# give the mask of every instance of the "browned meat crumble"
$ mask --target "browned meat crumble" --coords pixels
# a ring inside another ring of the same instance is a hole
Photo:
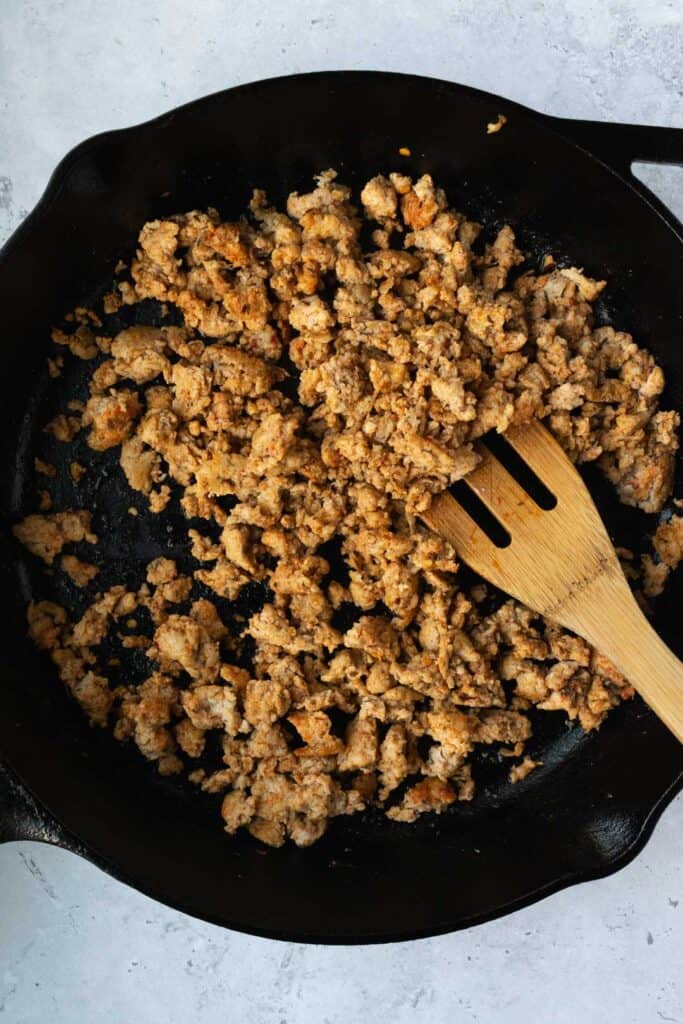
[[[181,311],[184,327],[129,327],[111,338],[96,335],[99,318],[77,309],[71,333],[55,330],[54,341],[82,360],[106,355],[91,375],[89,401],[55,418],[46,429],[66,445],[83,429],[93,450],[119,449],[122,477],[154,513],[162,514],[177,483],[185,515],[207,520],[207,531],[187,528],[187,544],[198,566],[190,577],[164,556],[152,561],[138,589],[114,586],[98,594],[77,622],[59,605],[43,600],[28,608],[30,635],[51,656],[64,683],[96,726],[110,725],[119,740],[132,740],[164,775],[185,771],[204,791],[223,794],[222,814],[228,833],[242,828],[269,845],[310,844],[322,835],[330,818],[375,805],[402,823],[474,796],[470,757],[477,745],[502,744],[501,753],[521,759],[531,731],[528,709],[558,710],[592,730],[632,689],[609,662],[582,641],[511,600],[488,612],[486,586],[462,587],[456,551],[420,523],[432,496],[464,476],[478,461],[471,442],[488,431],[542,417],[574,461],[596,461],[624,502],[657,513],[671,492],[678,416],[658,408],[663,372],[627,333],[594,324],[592,304],[605,285],[546,257],[543,272],[510,274],[523,262],[509,226],[478,256],[472,249],[481,227],[453,209],[427,174],[415,182],[403,174],[379,175],[364,185],[360,209],[328,170],[308,195],[291,194],[282,212],[255,190],[247,219],[225,224],[215,210],[183,214],[144,225],[129,277],[104,299],[106,313],[151,297]],[[97,542],[86,510],[29,515],[14,531],[30,552],[51,565],[69,542]],[[230,602],[252,581],[268,582],[270,598],[243,626],[255,649],[251,670],[236,665],[239,638],[230,634],[211,599],[193,599],[195,580]],[[119,631],[124,648],[143,650],[151,663],[145,682],[110,687],[98,648],[110,631]],[[654,540],[658,561],[645,564],[647,590],[655,594],[681,558],[683,517],[662,524]],[[98,568],[66,553],[59,564],[79,586],[90,586]],[[333,580],[321,547],[339,537],[349,582]],[[212,730],[222,737],[222,762],[210,769],[197,766]],[[527,755],[509,771],[511,780],[523,779],[538,763]],[[135,609],[146,609],[154,626],[150,635],[136,632]],[[357,620],[348,629],[337,628],[335,612],[353,607]],[[292,365],[299,372],[297,401],[285,395]],[[362,219],[371,222],[373,248],[361,247]],[[227,495],[237,500],[229,513],[219,501]]]

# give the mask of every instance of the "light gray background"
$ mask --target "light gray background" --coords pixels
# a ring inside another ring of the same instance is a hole
[[[666,811],[645,853],[618,875],[568,890],[516,915],[464,933],[421,942],[362,948],[304,947],[248,938],[200,923],[146,899],[64,852],[24,843],[0,848],[0,1018],[14,1024],[125,1024],[136,1019],[149,1024],[236,1022],[247,1024],[339,1024],[358,1021],[423,1024],[538,1021],[542,1024],[683,1022],[683,872],[679,858],[683,833],[683,797]],[[683,4],[680,0],[572,0],[422,0],[305,2],[274,0],[169,0],[89,0],[0,0],[0,243],[36,201],[58,159],[73,145],[93,133],[142,121],[180,103],[233,84],[291,72],[344,67],[390,69],[443,77],[488,89],[554,114],[683,126],[682,86]],[[648,167],[641,175],[683,217],[683,171]]]

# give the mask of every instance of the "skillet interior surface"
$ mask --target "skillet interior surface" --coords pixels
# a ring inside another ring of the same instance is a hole
[[[569,883],[614,870],[640,847],[656,810],[681,782],[681,748],[639,700],[616,709],[598,734],[567,727],[563,716],[538,715],[532,750],[545,764],[516,787],[493,757],[476,763],[479,791],[474,803],[407,827],[371,815],[333,821],[327,835],[311,849],[266,850],[247,837],[223,835],[215,799],[199,797],[193,786],[159,778],[134,750],[89,727],[56,678],[54,671],[25,638],[24,604],[30,595],[74,601],[55,577],[47,580],[7,537],[8,525],[36,508],[32,458],[35,446],[54,458],[40,432],[56,402],[45,371],[50,326],[72,308],[109,288],[116,259],[130,255],[141,223],[156,216],[212,205],[228,218],[240,215],[256,185],[280,203],[292,189],[307,190],[315,173],[332,166],[356,189],[378,171],[430,172],[454,207],[483,222],[488,232],[510,222],[531,261],[547,251],[609,281],[599,318],[631,332],[658,356],[668,377],[664,406],[683,408],[683,295],[683,247],[676,234],[628,183],[555,130],[551,120],[486,94],[429,79],[363,72],[311,75],[263,82],[217,94],[140,127],[96,137],[74,150],[56,172],[45,198],[0,256],[0,295],[4,317],[4,374],[8,387],[2,402],[3,543],[2,573],[3,713],[0,719],[0,754],[91,859],[148,894],[218,924],[275,937],[328,942],[379,941],[434,934],[493,917]],[[127,516],[130,495],[115,469],[116,456],[93,456],[80,440],[73,455],[91,468],[77,487],[62,466],[56,485],[58,505],[91,508],[108,566],[102,585],[128,580],[157,553],[183,558],[180,524],[171,517]],[[615,542],[639,550],[657,522],[622,506],[594,472],[588,479]],[[679,614],[683,583],[679,573],[657,608],[655,625],[677,654],[683,653]],[[85,372],[77,366],[60,381],[59,402],[84,392]],[[486,125],[502,111],[509,119],[502,132],[487,136]],[[151,323],[159,311],[145,303],[133,315]],[[247,610],[262,598],[256,588],[249,593]]]

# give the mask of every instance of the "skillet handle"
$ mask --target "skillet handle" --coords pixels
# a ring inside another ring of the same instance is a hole
[[[683,128],[650,126],[551,118],[557,129],[624,176],[632,177],[631,166],[634,161],[683,165]]]
[[[23,840],[41,841],[77,852],[74,844],[64,831],[44,809],[40,807],[11,770],[0,761],[0,843]]]

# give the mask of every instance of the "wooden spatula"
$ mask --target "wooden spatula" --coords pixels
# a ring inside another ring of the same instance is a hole
[[[557,500],[555,508],[543,511],[484,444],[478,445],[483,460],[465,481],[510,535],[510,545],[499,548],[452,495],[446,492],[437,496],[424,516],[425,523],[452,543],[461,558],[480,575],[534,610],[578,634],[613,662],[678,739],[683,743],[683,666],[653,630],[633,597],[603,523],[578,472],[546,428],[536,420],[529,425],[511,428],[504,437]]]

